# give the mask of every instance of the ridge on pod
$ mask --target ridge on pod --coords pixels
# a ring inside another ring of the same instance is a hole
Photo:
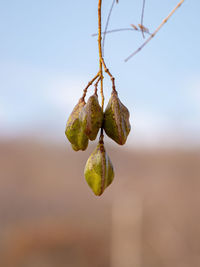
[[[121,145],[125,144],[126,141],[131,128],[129,120],[130,115],[128,110],[121,102],[116,91],[113,91],[112,93],[109,101],[104,114],[104,122],[103,126],[105,131],[107,135],[117,143]]]
[[[103,121],[103,112],[101,106],[99,105],[98,98],[96,94],[92,94],[94,95],[90,96],[86,104],[82,110],[81,111],[80,115],[80,119],[82,123],[85,133],[88,137],[91,140],[95,140],[99,131],[100,127],[101,128]]]
[[[86,135],[82,126],[82,123],[79,117],[80,113],[85,105],[85,101],[81,98],[78,103],[74,108],[68,119],[65,131],[66,136],[71,144],[73,149],[76,151],[81,150],[85,151],[88,145],[88,138]]]
[[[103,144],[99,143],[96,148],[90,156],[88,160],[87,161],[84,172],[85,178],[88,184],[91,188],[93,191],[95,195],[100,196],[104,191],[112,182],[114,178],[114,172],[112,163],[106,152]]]

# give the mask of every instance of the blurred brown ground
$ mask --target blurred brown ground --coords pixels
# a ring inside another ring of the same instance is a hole
[[[0,267],[50,267],[75,266],[117,267],[121,266],[144,267],[190,267],[200,267],[200,166],[200,151],[178,150],[174,149],[162,150],[139,150],[131,151],[124,147],[108,147],[107,151],[115,168],[115,179],[113,183],[104,193],[101,197],[95,197],[84,180],[83,172],[86,161],[93,148],[91,145],[86,152],[75,153],[66,144],[60,145],[49,145],[31,141],[18,140],[0,143]],[[133,234],[130,229],[136,227],[138,234],[137,241],[133,236],[134,247],[123,250],[124,236]],[[129,262],[126,253],[131,253],[132,249],[139,261],[134,264]],[[127,196],[133,207],[126,205],[119,206]],[[122,263],[113,263],[118,256],[122,259]],[[130,217],[134,221],[133,226],[128,220],[126,229],[126,222]],[[116,250],[122,246],[121,255]],[[139,250],[135,249],[138,245]],[[115,246],[116,242],[120,243]]]

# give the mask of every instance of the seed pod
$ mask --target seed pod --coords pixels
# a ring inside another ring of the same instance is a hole
[[[72,145],[72,147],[75,151],[82,150],[84,151],[87,148],[88,144],[88,138],[84,132],[84,130],[82,126],[82,124],[79,118],[80,113],[83,108],[85,104],[85,101],[82,99],[80,99],[78,103],[74,108],[67,122],[65,133],[68,139]]]
[[[104,116],[104,128],[107,135],[116,142],[120,145],[121,145],[125,144],[126,140],[131,128],[129,120],[129,112],[127,108],[123,105],[119,99],[116,91],[112,91],[111,97],[105,111]]]
[[[114,172],[112,163],[106,152],[104,148],[104,145],[99,143],[98,145],[91,155],[87,161],[84,172],[85,178],[88,184],[91,188],[93,191],[95,195],[100,196],[108,186],[112,183],[114,176]]]
[[[84,130],[86,135],[87,135],[90,140],[95,140],[99,130],[101,128],[103,120],[103,112],[101,106],[99,105],[98,98],[96,94],[90,96],[86,104],[82,110],[80,116],[81,122],[82,120]]]

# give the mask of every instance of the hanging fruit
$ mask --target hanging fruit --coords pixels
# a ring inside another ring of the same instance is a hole
[[[87,135],[90,140],[95,140],[99,131],[100,127],[101,128],[103,120],[103,112],[101,106],[99,105],[98,98],[96,94],[92,94],[94,95],[90,96],[86,104],[82,110],[80,114],[80,116],[85,133]]]
[[[128,110],[121,102],[116,91],[113,91],[112,93],[104,114],[104,129],[107,135],[117,143],[120,145],[124,145],[126,141],[131,128],[129,120],[129,112]]]
[[[98,133],[100,129],[99,143],[87,161],[84,172],[85,178],[88,184],[96,196],[100,196],[112,182],[114,178],[114,172],[112,163],[105,150],[103,139],[104,138],[103,131],[105,131],[108,136],[120,145],[124,145],[131,128],[129,121],[129,110],[120,102],[115,86],[115,79],[106,66],[102,53],[101,10],[102,1],[99,0],[98,9],[98,35],[99,57],[99,71],[87,85],[83,91],[83,95],[73,110],[67,122],[65,133],[72,146],[75,151],[84,150],[87,148],[89,140],[94,141],[97,137]],[[104,113],[104,109],[103,74],[105,72],[110,77],[112,84],[112,92],[111,97]],[[94,93],[91,95],[86,104],[85,99],[88,89],[94,82]],[[99,104],[97,92],[99,83],[100,84],[101,106]]]
[[[96,148],[90,156],[86,164],[84,173],[86,181],[93,191],[95,195],[100,196],[104,191],[112,182],[114,178],[114,172],[112,163],[105,150],[103,143],[99,143]]]
[[[86,135],[82,126],[82,123],[79,117],[80,113],[85,105],[85,101],[81,98],[78,103],[74,108],[67,122],[65,133],[68,139],[71,144],[73,149],[76,151],[82,150],[82,151],[86,150],[86,149],[88,145],[88,138]]]

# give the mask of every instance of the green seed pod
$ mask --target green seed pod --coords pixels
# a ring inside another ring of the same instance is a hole
[[[102,125],[103,119],[103,112],[101,107],[99,104],[97,94],[96,96],[95,94],[90,97],[89,98],[86,104],[82,110],[80,116],[80,120],[82,121],[84,130],[86,135],[87,135],[90,140],[95,140],[97,136],[98,132]]]
[[[88,184],[91,188],[93,191],[95,195],[100,196],[108,186],[112,183],[114,176],[114,172],[112,163],[105,150],[103,144],[99,143],[98,145],[91,155],[87,161],[84,172],[85,178]]]
[[[67,122],[65,133],[68,139],[72,145],[72,147],[75,151],[82,150],[84,151],[87,148],[88,144],[88,138],[84,132],[81,121],[80,122],[79,116],[81,111],[85,105],[85,101],[82,99],[80,99],[78,103],[74,108]]]
[[[116,142],[120,145],[121,145],[125,144],[126,140],[131,128],[129,120],[129,112],[127,108],[123,105],[119,99],[116,91],[113,91],[110,99],[105,111],[104,116],[104,129],[107,135]]]

